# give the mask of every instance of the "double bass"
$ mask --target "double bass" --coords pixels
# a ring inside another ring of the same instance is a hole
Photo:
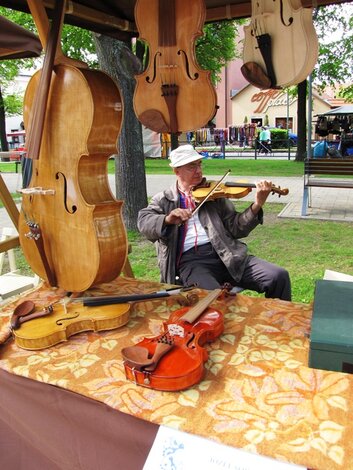
[[[70,64],[67,60],[54,62],[53,68],[49,72],[48,92],[45,101],[45,117],[42,121],[42,130],[38,133],[38,98],[43,88],[40,78],[46,67],[35,73],[27,86],[24,103],[24,121],[29,136],[39,134],[38,154],[32,152],[33,145],[28,148],[28,157],[32,159],[32,177],[29,187],[23,190],[19,227],[20,242],[25,256],[32,270],[52,286],[58,286],[68,291],[81,292],[99,283],[111,281],[119,275],[125,263],[127,255],[127,237],[121,213],[123,202],[115,199],[110,190],[107,173],[107,159],[118,151],[116,145],[122,122],[123,104],[118,87],[107,74]],[[59,29],[62,22],[65,2],[61,0],[57,2]],[[47,52],[50,44],[49,36]]]
[[[198,66],[195,55],[195,40],[202,35],[202,28],[205,20],[206,10],[203,0],[194,0],[190,2],[186,0],[137,0],[135,7],[135,19],[141,40],[149,44],[149,62],[145,71],[136,77],[136,85],[134,97],[134,106],[135,114],[143,125],[156,132],[163,133],[174,133],[191,131],[203,127],[212,119],[216,112],[216,94],[210,80],[210,72],[203,70]]]
[[[312,71],[317,61],[318,53],[318,41],[312,18],[312,8],[303,8],[300,0],[252,0],[252,14],[250,24],[244,27],[244,35],[243,64],[241,70],[245,78],[252,84],[262,89],[287,87],[302,82]]]

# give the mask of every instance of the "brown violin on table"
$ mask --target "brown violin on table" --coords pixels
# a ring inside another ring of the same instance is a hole
[[[173,297],[181,306],[189,306],[195,304],[198,300],[197,294],[190,292],[191,288],[172,288],[150,293],[120,296],[78,297],[66,297],[43,308],[38,306],[31,300],[26,300],[18,304],[13,311],[8,328],[0,334],[0,345],[8,340],[10,336],[14,337],[16,345],[24,349],[37,350],[50,347],[67,340],[75,334],[88,331],[101,331],[112,330],[123,326],[128,322],[132,303],[169,297]]]
[[[203,0],[137,0],[135,7],[135,18],[141,40],[149,44],[149,63],[145,71],[141,74],[136,76],[136,87],[134,97],[134,110],[141,123],[151,130],[161,133],[172,133],[185,132],[202,128],[212,119],[216,112],[216,94],[210,80],[210,72],[201,69],[197,64],[195,54],[195,40],[202,35],[202,28],[205,20],[206,10]]]
[[[172,313],[168,321],[164,322],[162,335],[152,338],[145,338],[136,345],[124,348],[122,352],[126,377],[137,384],[153,389],[167,391],[174,391],[186,389],[200,382],[204,374],[204,363],[208,357],[207,350],[202,346],[207,342],[211,342],[221,335],[224,329],[222,313],[209,305],[218,298],[221,293],[221,289],[217,289],[211,292],[194,306],[182,308]]]
[[[20,311],[18,315],[14,314],[11,320],[11,327],[16,345],[24,349],[33,350],[38,350],[50,347],[67,340],[73,335],[87,331],[103,331],[115,329],[124,325],[129,321],[130,309],[130,303],[121,303],[117,305],[110,305],[91,307],[84,306],[82,302],[67,304],[63,301],[52,304],[45,308],[37,309],[32,301],[27,301],[19,305]]]

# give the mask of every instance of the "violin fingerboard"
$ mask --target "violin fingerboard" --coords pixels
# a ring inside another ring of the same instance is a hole
[[[211,291],[206,297],[201,300],[193,307],[188,310],[180,319],[189,323],[193,323],[204,311],[213,301],[217,299],[222,291],[221,289],[216,289],[212,291]]]

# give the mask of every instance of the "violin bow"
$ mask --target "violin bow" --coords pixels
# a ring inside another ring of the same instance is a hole
[[[231,173],[231,170],[229,169],[216,184],[209,192],[200,204],[192,211],[192,215],[194,215],[201,207],[212,195],[217,189],[225,178]]]

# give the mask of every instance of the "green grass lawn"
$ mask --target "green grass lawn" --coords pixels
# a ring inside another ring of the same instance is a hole
[[[291,160],[259,160],[251,159],[251,160],[231,158],[223,160],[209,159],[203,160],[203,171],[204,175],[223,175],[229,168],[233,175],[248,176],[255,176],[259,175],[264,176],[302,176],[304,169],[304,163]],[[171,169],[169,166],[169,160],[163,159],[147,159],[145,162],[146,174],[171,174]]]
[[[207,159],[203,160],[203,171],[205,175],[221,175],[231,168],[232,174],[237,175],[255,176],[260,175],[265,176],[303,176],[303,162],[296,162],[294,159],[290,160],[273,160],[261,158],[255,161],[255,159],[227,158],[223,160],[213,159]],[[169,166],[169,160],[157,158],[155,159],[147,158],[145,161],[146,174],[171,174],[172,170]],[[0,172],[15,172],[15,164],[0,163]],[[113,158],[108,161],[108,173],[113,174],[115,170],[115,162]]]
[[[307,220],[309,221],[277,218],[278,213],[283,209],[284,204],[272,203],[265,206],[265,213],[264,224],[256,228],[245,241],[248,245],[250,253],[286,268],[290,273],[292,284],[293,300],[307,303],[312,301],[314,296],[315,281],[323,278],[325,268],[353,275],[352,226],[348,223],[319,221]],[[136,233],[129,233],[129,239],[132,245],[132,252],[129,256],[136,278],[159,281],[159,273],[154,245]],[[235,204],[239,211],[246,207],[249,203],[244,202]],[[258,295],[253,292],[245,291],[250,295]]]
[[[273,203],[265,205],[265,214],[264,225],[258,226],[246,240],[250,253],[285,267],[291,275],[293,295],[293,301],[308,302],[313,301],[315,283],[316,279],[322,279],[325,269],[329,269],[353,275],[352,227],[350,223],[325,221],[277,218],[285,204]],[[205,160],[204,165],[205,174],[223,174],[228,168],[232,168],[239,175],[301,176],[303,172],[303,163],[284,160],[230,160]],[[129,241],[132,245],[132,252],[129,257],[136,278],[159,281],[159,274],[154,245],[146,240],[139,233],[129,232]],[[171,171],[167,160],[146,160],[146,169],[147,173],[163,174]],[[29,269],[23,257],[21,250],[17,249],[17,263],[23,273],[28,273]],[[239,211],[245,208],[249,203],[242,201],[234,203]],[[257,295],[252,292],[245,292],[250,295]],[[108,165],[113,165],[114,161],[110,161]]]
[[[223,160],[213,159],[207,159],[203,160],[203,173],[206,175],[222,175],[230,168],[233,176],[256,176],[260,175],[264,177],[268,176],[297,177],[303,176],[304,168],[304,163],[291,160],[273,160],[260,158],[262,160],[248,159],[227,158]],[[169,165],[169,160],[160,158],[152,159],[145,159],[145,164],[146,174],[172,174],[172,170]],[[114,173],[114,160],[109,160],[108,167],[109,173]]]

